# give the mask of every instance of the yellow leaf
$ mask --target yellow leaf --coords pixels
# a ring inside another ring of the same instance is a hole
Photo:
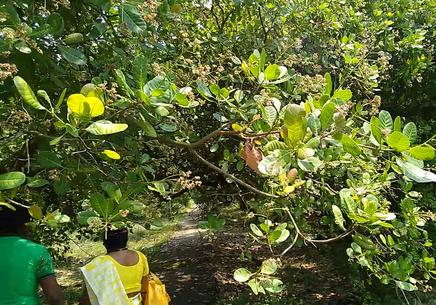
[[[235,131],[240,132],[244,130],[244,129],[245,128],[240,125],[236,123],[233,123],[232,125],[232,129]]]
[[[285,187],[283,192],[286,194],[287,194],[291,193],[295,191],[295,187],[293,185]]]
[[[90,96],[86,97],[81,94],[73,94],[68,97],[67,104],[68,108],[71,112],[76,114],[80,116],[95,117],[102,115],[104,112],[104,104],[99,98]]]
[[[121,157],[118,153],[112,150],[104,150],[103,153],[104,154],[108,157],[115,160],[119,160]]]
[[[29,207],[29,213],[34,219],[41,220],[43,216],[41,208],[36,204],[33,205]]]

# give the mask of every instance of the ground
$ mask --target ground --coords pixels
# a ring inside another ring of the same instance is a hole
[[[262,248],[252,245],[251,238],[237,226],[229,222],[225,231],[212,233],[198,228],[198,220],[202,217],[198,209],[192,209],[178,224],[169,223],[155,233],[136,226],[131,239],[131,247],[144,251],[148,255],[151,271],[157,274],[165,284],[172,299],[171,305],[255,304],[358,304],[353,296],[352,288],[338,265],[333,263],[332,257],[338,256],[333,247],[314,248],[310,246],[294,249],[282,261],[283,265],[282,278],[288,287],[287,292],[278,297],[269,297],[268,303],[260,303],[260,298],[251,294],[248,287],[237,283],[233,279],[233,271],[240,267],[256,268],[267,254]],[[60,283],[65,288],[69,304],[76,304],[81,291],[81,281],[76,267],[85,263],[94,256],[105,252],[100,243],[88,242],[75,247],[68,257],[70,264],[59,269]],[[251,252],[255,259],[248,260]]]

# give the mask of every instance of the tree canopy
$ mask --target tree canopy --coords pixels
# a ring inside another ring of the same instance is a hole
[[[280,292],[284,284],[276,275],[282,257],[291,253],[293,247],[348,239],[347,254],[351,263],[359,265],[372,278],[406,291],[430,291],[436,274],[434,241],[436,200],[435,147],[436,72],[435,63],[436,4],[434,0],[337,0],[333,1],[179,0],[148,1],[86,0],[71,1],[5,0],[0,6],[0,206],[13,209],[17,205],[26,205],[34,219],[33,228],[42,235],[71,226],[81,226],[86,231],[98,231],[110,226],[122,226],[144,217],[150,222],[172,212],[167,202],[185,192],[199,196],[205,186],[231,188],[248,199],[241,208],[248,214],[263,215],[251,217],[247,231],[256,241],[269,248],[272,257],[262,262],[257,271],[242,267],[233,273],[236,281],[247,283],[255,294]],[[212,215],[204,226],[219,229],[226,222]]]

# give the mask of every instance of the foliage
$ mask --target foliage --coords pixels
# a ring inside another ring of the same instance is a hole
[[[56,228],[66,222],[99,231],[110,226],[123,226],[145,216],[149,224],[165,215],[173,215],[172,202],[185,193],[194,195],[193,190],[203,185],[235,190],[244,203],[243,187],[247,189],[259,216],[252,219],[250,229],[254,240],[267,246],[273,255],[286,255],[295,245],[330,242],[343,238],[349,238],[348,258],[381,282],[408,291],[430,289],[436,273],[434,257],[434,156],[434,97],[435,67],[434,63],[435,19],[434,1],[249,1],[118,1],[99,0],[67,1],[10,0],[0,3],[0,59],[7,62],[0,65],[0,205],[11,208],[26,201],[35,222],[35,231],[44,236],[44,228]],[[281,292],[282,282],[263,267],[273,260],[267,259],[256,273],[240,268],[235,278],[249,285],[254,293]],[[203,226],[212,231],[225,229],[225,220],[211,214]],[[213,175],[210,171],[223,175],[225,180]]]

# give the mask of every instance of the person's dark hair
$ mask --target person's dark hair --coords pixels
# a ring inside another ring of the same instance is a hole
[[[26,223],[30,221],[31,219],[28,209],[20,206],[13,206],[17,209],[15,211],[9,208],[4,206],[0,206],[0,232],[5,233],[20,233],[24,228]]]
[[[121,229],[119,229],[113,230],[109,229],[105,234],[103,239],[103,243],[106,248],[108,252],[119,250],[127,247],[128,235],[128,230],[125,228]]]

